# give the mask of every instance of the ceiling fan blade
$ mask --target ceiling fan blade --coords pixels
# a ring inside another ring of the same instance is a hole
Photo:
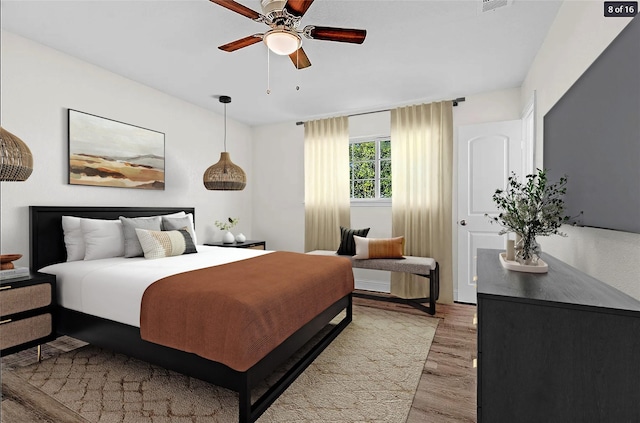
[[[312,26],[306,26],[303,32],[306,37],[313,39],[362,44],[364,42],[367,31],[358,29],[336,28],[332,27]]]
[[[297,50],[289,55],[294,65],[298,69],[303,69],[311,66],[311,64],[308,57],[304,51],[302,47]]]
[[[262,21],[265,17],[259,13],[233,0],[209,0],[212,2],[244,16],[256,21]]]
[[[243,38],[218,47],[221,50],[228,52],[232,52],[245,47],[252,45],[261,41],[262,39],[262,34],[255,34]]]
[[[313,0],[288,0],[284,8],[291,14],[298,17],[302,17],[306,12],[309,8],[313,2]]]

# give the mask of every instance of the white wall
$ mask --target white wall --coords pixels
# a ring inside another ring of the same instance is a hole
[[[259,126],[253,129],[252,137],[254,141],[252,146],[253,162],[253,212],[252,216],[255,239],[266,240],[267,249],[298,252],[304,252],[304,127],[289,123]]]
[[[629,22],[632,18],[603,18],[602,2],[586,1],[564,1],[529,71],[521,88],[521,99],[523,107],[535,90],[537,99],[535,161],[536,167],[543,168],[543,117],[594,61]],[[540,238],[540,243],[543,250],[590,275],[611,285],[640,300],[640,281],[637,265],[640,260],[640,235],[599,229],[570,227],[562,229],[569,235],[566,239],[557,236]]]
[[[453,108],[454,130],[459,126],[518,119],[521,119],[520,92],[520,87],[516,87],[508,89],[500,90],[470,95],[466,95],[466,100]]]
[[[1,125],[25,141],[34,155],[34,172],[26,182],[0,182],[1,218],[1,253],[19,253],[25,256],[16,264],[28,267],[29,234],[28,205],[139,206],[195,206],[198,242],[212,241],[222,236],[212,223],[232,216],[241,218],[237,230],[252,238],[252,192],[254,181],[252,169],[251,132],[247,126],[228,120],[228,149],[234,162],[248,173],[248,187],[242,192],[208,192],[201,181],[204,170],[219,159],[219,154],[223,147],[223,117],[49,48],[2,30],[1,56],[2,70]],[[158,191],[67,185],[68,165],[67,108],[74,109],[165,133],[165,191]]]

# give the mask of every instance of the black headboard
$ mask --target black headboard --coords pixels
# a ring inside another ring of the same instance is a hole
[[[175,213],[182,211],[193,214],[195,223],[195,209],[184,207],[84,207],[62,206],[29,206],[30,218],[30,268],[35,271],[45,266],[66,261],[66,250],[64,242],[62,226],[62,216],[73,216],[85,218],[104,219],[117,219],[121,216],[128,217],[140,217]]]

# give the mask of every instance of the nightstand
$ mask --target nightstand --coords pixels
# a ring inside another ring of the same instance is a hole
[[[52,275],[42,273],[32,272],[29,275],[17,278],[0,281],[0,356],[8,355],[33,346],[38,346],[38,360],[40,360],[40,345],[55,339],[56,277]]]
[[[244,248],[262,250],[266,250],[266,241],[246,240],[245,242],[241,242],[227,243],[219,242],[205,243],[204,245],[212,246],[225,247]]]

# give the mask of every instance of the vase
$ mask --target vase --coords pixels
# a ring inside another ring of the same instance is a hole
[[[540,245],[536,242],[534,234],[528,233],[523,235],[516,233],[515,252],[515,257],[517,262],[524,265],[537,265],[541,250]]]
[[[229,231],[226,231],[222,238],[222,242],[226,244],[233,243],[235,240],[235,238],[233,234]]]
[[[242,243],[246,241],[246,238],[244,234],[240,233],[235,237],[235,241],[238,243]]]

